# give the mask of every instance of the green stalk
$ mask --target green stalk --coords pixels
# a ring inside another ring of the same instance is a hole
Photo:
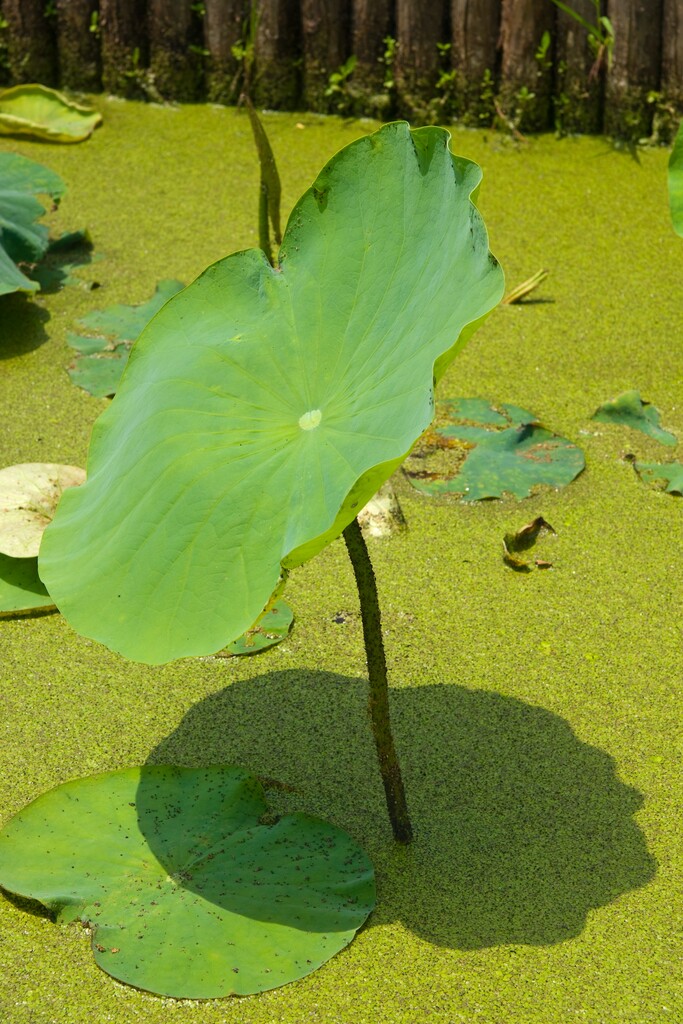
[[[347,526],[343,534],[354,572],[360,601],[361,614],[370,688],[369,701],[369,711],[390,820],[395,838],[400,842],[407,843],[412,839],[412,826],[410,821],[400,767],[391,730],[386,660],[382,636],[380,610],[375,575],[357,518]]]

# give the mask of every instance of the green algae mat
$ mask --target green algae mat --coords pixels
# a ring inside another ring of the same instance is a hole
[[[383,606],[394,722],[416,838],[407,849],[392,842],[367,723],[364,653],[352,575],[341,541],[290,575],[286,596],[297,622],[284,642],[252,658],[188,658],[160,668],[133,664],[73,632],[59,614],[1,620],[3,734],[0,749],[0,825],[43,792],[72,779],[142,765],[239,765],[263,781],[276,813],[317,815],[349,833],[375,863],[378,905],[354,941],[313,975],[261,995],[202,1002],[162,999],[120,984],[96,967],[87,928],[53,924],[38,905],[9,896],[0,900],[0,1018],[14,1024],[245,1022],[520,1024],[675,1022],[681,1018],[680,672],[683,628],[683,500],[632,467],[681,462],[682,451],[624,423],[591,419],[598,407],[636,390],[675,438],[683,437],[683,344],[679,330],[683,250],[668,221],[665,151],[618,152],[606,140],[540,138],[520,148],[500,136],[454,131],[451,148],[485,170],[479,204],[510,287],[546,266],[550,277],[524,304],[497,308],[444,375],[441,397],[469,396],[526,410],[583,451],[586,469],[563,489],[540,489],[529,497],[470,502],[420,493],[402,476],[394,479],[409,529],[371,545]],[[157,108],[99,100],[104,123],[87,143],[72,149],[4,138],[0,147],[49,166],[68,186],[58,210],[43,218],[53,234],[88,227],[98,260],[96,293],[76,287],[0,299],[0,402],[5,415],[1,467],[34,462],[84,465],[91,426],[108,401],[90,396],[69,381],[69,335],[94,309],[145,302],[162,279],[192,280],[216,259],[257,244],[258,168],[246,114],[212,107]],[[273,114],[264,118],[281,171],[285,213],[338,148],[376,128],[375,124]],[[541,572],[517,573],[503,561],[502,542],[540,516],[554,528],[538,547],[551,567]]]

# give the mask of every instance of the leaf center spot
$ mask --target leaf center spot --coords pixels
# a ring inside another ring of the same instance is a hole
[[[301,416],[298,421],[299,425],[302,430],[311,430],[317,427],[321,421],[322,417],[322,412],[318,409],[314,409],[308,411]]]

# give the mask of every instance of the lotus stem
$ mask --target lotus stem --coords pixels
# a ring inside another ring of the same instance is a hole
[[[386,660],[382,636],[381,619],[375,575],[364,538],[358,520],[354,519],[346,528],[343,533],[356,581],[359,597],[370,688],[369,699],[369,712],[385,794],[388,811],[394,835],[397,841],[407,844],[412,838],[412,830],[398,758],[391,729],[390,718]]]

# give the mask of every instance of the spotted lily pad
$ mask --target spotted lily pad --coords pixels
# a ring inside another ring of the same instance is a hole
[[[115,394],[133,344],[144,328],[170,297],[174,295],[185,286],[177,280],[166,279],[159,282],[151,299],[139,305],[114,305],[103,310],[90,313],[77,322],[79,327],[90,333],[86,334],[69,333],[67,339],[70,345],[80,353],[68,371],[69,375],[74,383],[96,397],[109,397]]]
[[[38,282],[30,279],[21,267],[25,264],[34,265],[44,256],[49,244],[47,227],[36,222],[45,214],[45,209],[35,196],[48,195],[54,202],[58,202],[66,189],[62,180],[57,174],[39,164],[15,153],[0,153],[0,295],[18,291],[30,293],[37,291],[39,287]]]
[[[275,988],[311,973],[350,942],[375,905],[373,865],[351,837],[339,829],[307,814],[292,814],[272,821],[260,782],[237,767],[184,768],[169,766],[147,766],[111,772],[66,783],[44,794],[16,815],[0,833],[0,883],[7,891],[42,902],[62,923],[79,920],[91,928],[93,952],[98,965],[117,979],[164,996],[199,999],[248,994]]]
[[[44,611],[56,608],[38,574],[38,558],[15,558],[0,554],[0,617],[29,614],[38,611]]]
[[[634,461],[634,468],[644,482],[657,486],[669,493],[683,496],[683,463],[676,461],[665,463]]]
[[[24,84],[3,90],[0,94],[0,134],[27,135],[48,141],[74,143],[87,139],[102,120],[101,115],[92,109],[67,99],[62,93],[38,84]]]
[[[406,475],[416,488],[431,495],[449,493],[461,496],[464,502],[500,497],[507,492],[522,500],[542,485],[558,488],[569,484],[586,467],[583,453],[576,445],[541,426],[533,413],[510,404],[491,405],[483,399],[473,398],[443,399],[437,406],[436,425],[422,438],[406,464]]]
[[[86,486],[66,496],[41,548],[40,575],[72,626],[131,658],[152,663],[220,650],[253,624],[276,586],[282,568],[300,564],[338,536],[401,462],[433,417],[433,384],[485,315],[498,304],[503,288],[502,271],[489,251],[485,227],[470,198],[482,179],[478,166],[449,152],[449,133],[435,126],[413,130],[398,121],[352,143],[333,158],[292,210],[275,268],[260,249],[238,252],[216,263],[163,307],[138,338],[116,397],[93,429]]]
[[[49,463],[27,463],[0,469],[0,553],[17,558],[37,557],[43,533],[48,523],[52,521],[58,503],[65,489],[81,485],[85,479],[85,471],[79,467]]]
[[[617,397],[615,400],[606,402],[598,408],[591,418],[596,421],[624,425],[642,432],[667,446],[675,446],[677,442],[676,435],[662,428],[660,414],[657,408],[648,402],[643,400],[637,390],[630,390]]]

